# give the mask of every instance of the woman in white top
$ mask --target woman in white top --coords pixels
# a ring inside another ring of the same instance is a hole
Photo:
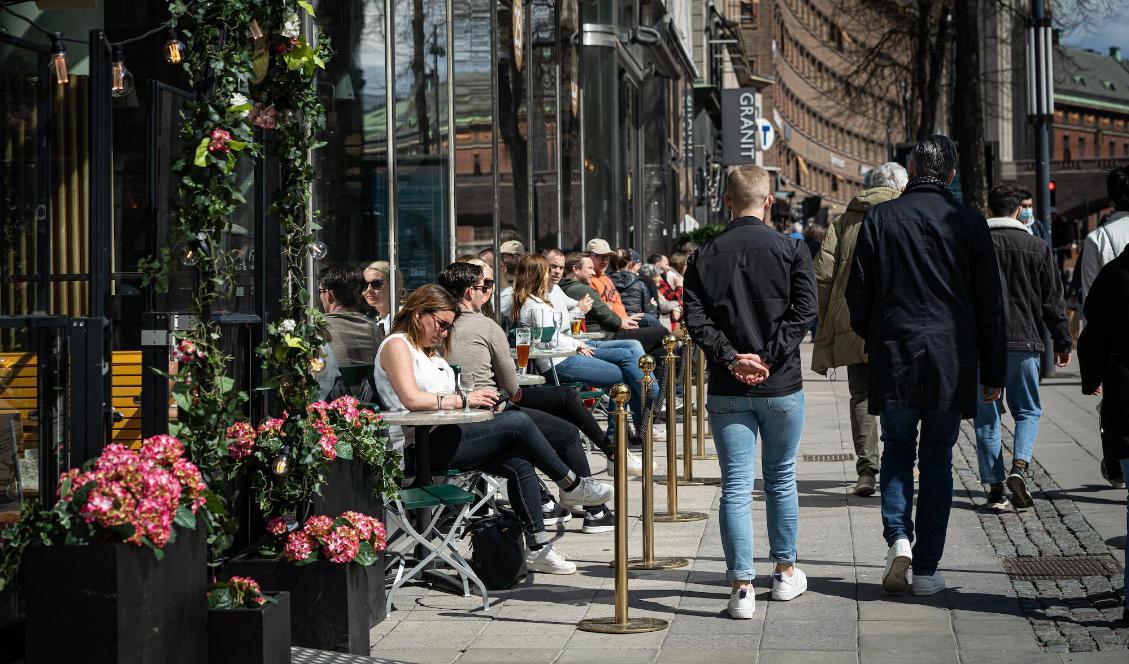
[[[556,326],[560,349],[577,352],[574,356],[537,361],[539,371],[548,371],[552,361],[559,377],[566,382],[577,382],[606,390],[618,383],[625,383],[631,391],[628,406],[637,433],[640,428],[642,376],[638,363],[643,354],[642,347],[638,341],[628,340],[597,342],[590,345],[568,336],[569,322],[568,314],[555,310],[549,296],[550,286],[549,260],[538,254],[523,256],[514,274],[514,290],[512,308],[509,314],[513,323],[533,327]],[[614,440],[614,418],[609,418],[608,436]]]
[[[432,469],[449,468],[483,471],[506,478],[512,505],[524,528],[531,553],[527,561],[530,571],[563,574],[575,573],[575,566],[552,548],[549,534],[545,532],[539,486],[534,468],[540,470],[561,488],[561,502],[567,504],[599,504],[608,499],[608,488],[590,478],[580,478],[566,466],[530,418],[524,412],[507,410],[498,413],[491,422],[437,426],[430,434]],[[463,397],[453,394],[455,386],[452,369],[438,353],[458,314],[458,304],[446,290],[436,284],[426,284],[410,294],[395,317],[390,333],[377,352],[374,375],[379,397],[384,407],[416,411],[462,409]],[[499,397],[493,390],[475,390],[465,397],[472,408],[494,408]]]

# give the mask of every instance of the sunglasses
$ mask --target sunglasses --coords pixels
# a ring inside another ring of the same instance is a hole
[[[438,317],[436,313],[432,312],[426,312],[434,318],[436,322],[439,327],[440,331],[446,333],[450,332],[453,328],[453,322],[448,322]]]
[[[484,293],[492,289],[495,285],[495,281],[491,279],[484,279],[482,286],[475,286],[469,287],[474,290],[478,290]]]
[[[370,288],[374,290],[378,290],[382,288],[385,282],[382,280],[375,280],[366,282],[366,289]]]

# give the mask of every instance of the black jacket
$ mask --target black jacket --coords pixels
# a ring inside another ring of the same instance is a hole
[[[782,235],[756,217],[741,217],[730,222],[724,231],[689,257],[684,283],[685,322],[694,341],[704,350],[710,367],[708,393],[726,396],[782,397],[802,389],[799,346],[817,313],[816,288],[809,250],[805,243]],[[739,352],[759,354],[770,366],[770,377],[760,385],[746,386],[732,376],[727,367]]]
[[[870,363],[869,409],[872,414],[898,409],[958,411],[966,418],[975,416],[978,384],[1003,387],[1006,374],[1006,342],[999,270],[991,238],[984,217],[956,201],[946,187],[934,183],[914,182],[896,199],[873,206],[867,214],[861,227],[846,294],[852,327],[864,340]]]
[[[620,295],[620,298],[628,314],[647,313],[658,316],[657,306],[651,303],[651,294],[646,284],[637,274],[624,270],[609,274]]]
[[[988,224],[999,266],[1007,343],[1008,351],[1042,352],[1045,348],[1043,342],[1043,328],[1050,331],[1055,352],[1062,353],[1071,351],[1072,341],[1066,316],[1060,277],[1049,246],[1041,239],[1027,232],[1022,222],[1010,217],[988,219]]]
[[[1092,285],[1084,304],[1086,323],[1078,342],[1078,355],[1081,373],[1083,394],[1091,394],[1101,384],[1103,400],[1100,426],[1108,433],[1129,434],[1129,332],[1129,251],[1125,251],[1117,258],[1103,267]]]

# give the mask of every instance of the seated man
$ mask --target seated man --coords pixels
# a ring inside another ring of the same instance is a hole
[[[588,332],[608,331],[613,333],[612,339],[633,339],[639,341],[645,353],[659,358],[662,340],[669,332],[661,326],[640,328],[638,322],[642,315],[628,316],[623,310],[616,288],[607,277],[597,277],[594,265],[595,259],[590,252],[572,252],[566,259],[565,276],[560,283],[561,290],[572,299],[580,300],[587,296],[591,297],[593,305],[585,317]],[[588,245],[600,251],[611,248],[604,242],[599,246],[595,240]],[[608,259],[606,255],[599,259],[606,268]],[[607,281],[606,286],[601,279]]]
[[[357,308],[362,286],[360,275],[354,270],[343,265],[330,265],[319,273],[319,297],[325,316],[330,337],[328,344],[339,366],[374,363],[382,334],[376,322],[360,313]]]
[[[492,283],[488,285],[483,268],[475,263],[452,263],[439,274],[438,283],[451,293],[459,303],[460,313],[450,333],[446,358],[452,365],[460,365],[464,386],[473,386],[474,390],[499,389],[511,395],[510,402],[515,405],[523,400],[523,393],[518,383],[516,368],[505,333],[498,324],[481,313],[482,305],[491,295]],[[541,410],[510,405],[507,409],[519,410],[529,416],[568,467],[580,477],[590,477],[591,471],[581,443],[578,428],[564,420]],[[604,504],[580,506],[585,513],[583,531],[588,534],[614,530],[614,514]],[[550,499],[545,505],[545,523],[552,524],[567,521],[570,517],[569,511],[553,504]],[[611,448],[605,438],[592,441]]]

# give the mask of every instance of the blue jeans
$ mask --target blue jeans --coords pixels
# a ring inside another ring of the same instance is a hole
[[[888,545],[901,538],[915,542],[913,550],[913,573],[921,575],[935,574],[944,549],[952,500],[952,449],[957,439],[961,418],[960,412],[908,410],[888,410],[880,413],[883,447],[880,475],[884,537]],[[916,456],[918,460],[920,493],[917,502],[917,524],[912,518],[914,486],[913,470]],[[921,423],[920,446],[918,442],[918,427]]]
[[[1126,606],[1129,606],[1129,502],[1127,502],[1127,509],[1126,524],[1127,532],[1124,544],[1126,564],[1124,575],[1123,593]],[[1129,478],[1129,458],[1125,458],[1120,460],[1123,477]]]
[[[707,409],[722,472],[722,495],[720,501],[720,530],[727,566],[727,579],[731,581],[751,580],[755,578],[751,503],[755,472],[755,456],[758,431],[763,440],[762,459],[770,558],[777,563],[794,563],[797,557],[798,503],[795,467],[804,418],[804,394],[799,391],[783,397],[743,397],[707,395]]]
[[[1004,396],[1015,422],[1015,430],[1013,446],[1013,459],[1030,463],[1042,412],[1039,391],[1040,353],[1009,350],[1007,358],[1007,373]],[[978,395],[975,427],[980,481],[985,484],[1002,483],[1005,478],[1005,467],[1002,454],[1000,402],[983,402],[982,395]]]
[[[642,345],[637,341],[630,340],[596,342],[589,345],[595,350],[595,357],[579,355],[571,356],[556,365],[557,375],[566,382],[579,382],[603,389],[607,389],[619,382],[626,383],[630,390],[628,406],[634,425],[638,428],[640,421],[642,388],[641,384],[642,376],[638,363],[643,354]],[[609,417],[608,436],[614,437],[614,417]]]

